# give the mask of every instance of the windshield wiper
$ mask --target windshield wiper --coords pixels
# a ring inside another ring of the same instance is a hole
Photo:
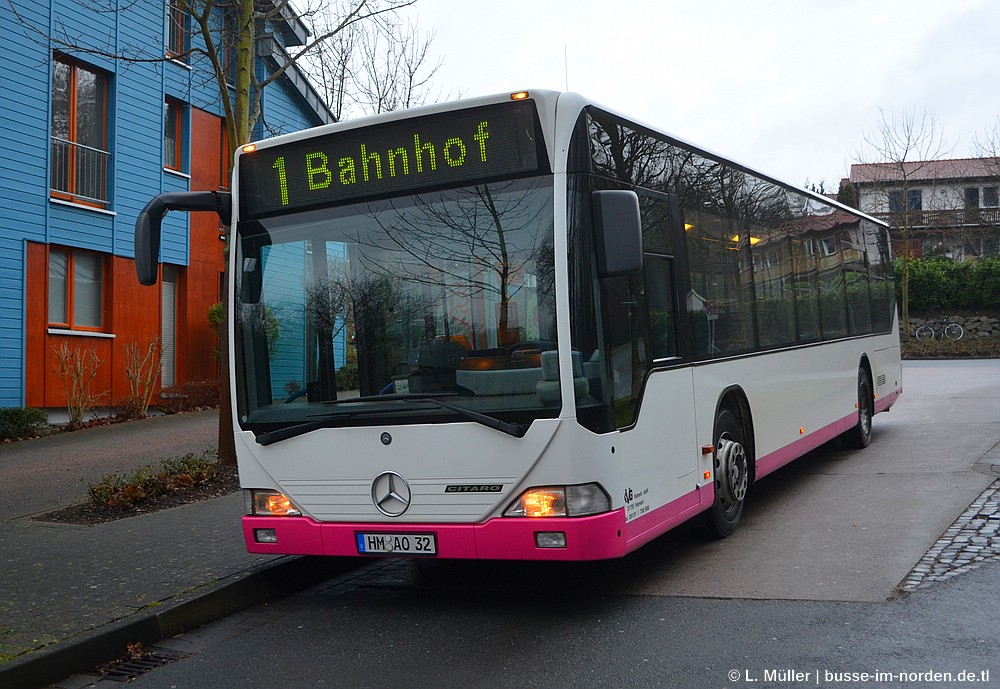
[[[414,393],[409,393],[401,395],[393,395],[392,398],[415,402],[427,402],[456,413],[478,423],[518,438],[522,437],[526,434],[528,426],[524,424],[509,422],[443,401],[434,395]]]
[[[325,405],[395,401],[422,403],[430,403],[460,415],[468,419],[515,437],[522,438],[526,433],[528,427],[524,424],[510,422],[442,401],[439,396],[454,396],[458,393],[394,393],[383,395],[374,395],[326,401]],[[331,422],[358,414],[359,412],[325,414],[313,420],[263,433],[256,436],[256,442],[261,445],[267,445],[327,427]]]

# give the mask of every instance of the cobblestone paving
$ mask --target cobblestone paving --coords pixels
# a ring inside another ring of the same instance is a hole
[[[1000,479],[992,483],[944,533],[913,568],[899,587],[901,591],[910,592],[974,569],[984,563],[1000,559]]]

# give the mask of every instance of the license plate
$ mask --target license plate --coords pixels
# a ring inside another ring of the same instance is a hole
[[[358,553],[361,554],[430,555],[436,555],[436,538],[434,533],[356,533]]]

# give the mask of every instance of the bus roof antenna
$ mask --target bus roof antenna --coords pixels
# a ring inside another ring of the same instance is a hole
[[[569,90],[568,71],[568,49],[567,44],[568,43],[564,42],[564,69],[565,89],[568,93]]]

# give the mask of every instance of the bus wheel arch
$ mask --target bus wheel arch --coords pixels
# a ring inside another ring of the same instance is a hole
[[[707,513],[707,525],[712,535],[723,538],[735,532],[740,522],[747,493],[755,478],[754,464],[755,460],[753,427],[749,404],[743,392],[737,388],[728,391],[721,397],[717,408],[713,432],[713,477],[715,492],[713,504]]]

